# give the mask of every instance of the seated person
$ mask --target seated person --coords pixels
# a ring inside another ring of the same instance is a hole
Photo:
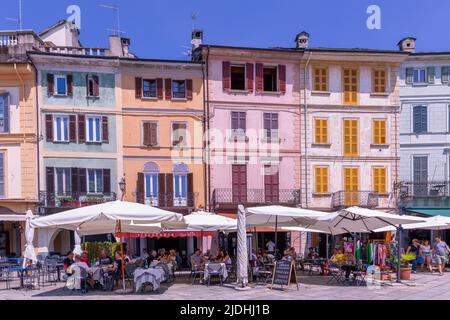
[[[225,263],[227,265],[231,265],[232,263],[232,261],[230,257],[226,251],[223,251],[223,258],[218,262]]]
[[[72,251],[70,251],[67,253],[67,257],[66,257],[63,262],[64,266],[64,269],[67,273],[68,268],[74,263],[74,255]]]
[[[85,263],[89,266],[90,266],[88,257],[88,253],[87,251],[83,251],[80,258],[80,262],[84,262]]]
[[[99,262],[100,266],[105,266],[113,264],[113,261],[111,257],[107,255],[106,251],[104,250],[102,250],[100,255],[100,259]]]
[[[205,262],[202,256],[201,250],[200,249],[196,249],[194,253],[191,257],[190,259],[192,267],[200,270],[204,268],[205,264]]]
[[[73,269],[76,268],[82,269],[85,270],[88,276],[88,277],[86,280],[88,284],[92,287],[93,287],[95,282],[89,275],[91,275],[91,270],[87,263],[83,261],[82,262],[82,257],[79,255],[75,255],[73,262],[69,267],[67,271],[68,273],[73,274]]]
[[[146,262],[149,267],[153,261],[157,260],[157,252],[154,250],[153,249],[148,257],[147,256]]]
[[[311,259],[313,260],[319,258],[319,255],[312,246],[311,248],[310,246],[309,251],[309,252],[307,256],[307,259]]]
[[[149,255],[146,248],[145,249],[144,247],[143,252],[141,256],[141,259],[146,259],[150,256]]]
[[[170,256],[169,252],[166,251],[162,257],[160,258],[160,262],[168,264],[172,262],[172,260]]]

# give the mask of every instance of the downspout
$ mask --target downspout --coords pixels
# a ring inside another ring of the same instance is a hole
[[[304,177],[305,181],[305,207],[308,208],[308,157],[307,136],[307,113],[308,109],[307,100],[307,78],[306,73],[307,75],[307,70],[311,57],[312,53],[313,52],[309,51],[308,59],[304,67],[304,89],[303,87],[304,93],[304,144],[305,148],[304,151],[305,165],[305,169],[304,167],[305,173]]]

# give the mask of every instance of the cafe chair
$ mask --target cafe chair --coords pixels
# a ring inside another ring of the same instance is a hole
[[[206,282],[207,280],[207,285],[210,286],[212,276],[213,277],[218,277],[220,281],[220,284],[223,285],[223,265],[221,264],[210,263],[206,265],[207,273],[207,277]]]
[[[339,284],[343,284],[345,280],[345,272],[337,265],[333,263],[331,263],[328,269],[328,275],[330,278],[327,283],[328,284],[336,283]]]
[[[194,284],[197,277],[198,276],[200,282],[201,282],[204,276],[204,270],[202,270],[196,267],[197,266],[192,266],[191,273],[192,281],[192,285]]]

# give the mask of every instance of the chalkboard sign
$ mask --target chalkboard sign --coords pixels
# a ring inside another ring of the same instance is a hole
[[[280,285],[281,287],[285,286],[289,288],[293,277],[297,286],[297,290],[299,289],[297,277],[295,269],[294,262],[286,260],[282,260],[275,262],[275,264],[272,279],[272,283],[271,290],[274,285]]]

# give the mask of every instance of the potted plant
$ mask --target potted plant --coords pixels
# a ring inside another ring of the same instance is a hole
[[[416,258],[416,254],[412,253],[406,253],[401,255],[401,259],[400,278],[402,280],[410,280],[411,278],[411,272],[412,270],[411,265],[411,261],[415,260]]]
[[[101,197],[95,196],[90,196],[83,199],[82,206],[89,206],[99,204]]]
[[[67,196],[59,198],[60,203],[61,207],[75,207],[76,205],[76,201],[73,197],[69,196]]]

